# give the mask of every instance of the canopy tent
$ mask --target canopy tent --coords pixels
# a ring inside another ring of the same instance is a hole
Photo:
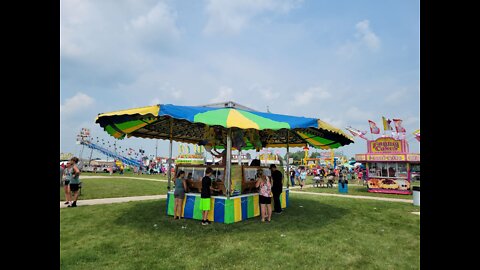
[[[229,127],[233,130],[244,130],[245,146],[240,147],[244,150],[266,147],[286,147],[287,137],[287,130],[291,130],[288,140],[291,147],[303,147],[307,144],[313,147],[323,149],[334,149],[347,144],[353,143],[353,139],[341,130],[319,119],[250,111],[234,108],[219,108],[184,106],[179,106],[168,104],[162,104],[151,106],[100,114],[95,121],[108,133],[119,140],[128,137],[135,137],[161,139],[172,139],[179,142],[198,144],[203,142],[211,136],[213,142],[203,144],[215,144],[220,147],[226,144],[226,131]],[[258,145],[258,139],[263,145]]]
[[[240,150],[256,149],[258,150],[264,147],[287,147],[287,156],[289,147],[302,147],[309,145],[314,148],[327,149],[334,149],[354,142],[353,138],[349,136],[341,130],[319,119],[260,112],[242,108],[233,102],[225,102],[225,106],[220,108],[201,106],[180,106],[169,104],[163,104],[99,114],[96,121],[107,133],[118,139],[134,137],[170,140],[170,158],[171,154],[172,141],[187,143],[208,145],[220,148],[226,147],[229,151],[232,145]],[[226,175],[227,185],[229,180],[230,152],[227,151],[226,163],[227,167]],[[169,169],[169,183],[171,178]]]

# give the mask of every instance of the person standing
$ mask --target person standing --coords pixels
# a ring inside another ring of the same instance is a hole
[[[305,182],[307,174],[307,173],[305,169],[305,168],[302,167],[301,170],[299,178],[300,176],[300,186],[302,190],[304,185],[305,185]]]
[[[271,181],[268,177],[264,175],[262,167],[257,170],[256,182],[255,185],[259,190],[259,199],[261,215],[261,222],[265,222],[266,219],[269,223],[271,220],[272,209],[271,202],[271,197],[272,185]]]
[[[201,198],[200,205],[200,209],[202,212],[202,225],[207,225],[212,223],[208,220],[208,213],[210,209],[211,191],[213,190],[218,191],[218,189],[214,189],[212,186],[212,181],[210,177],[212,175],[213,171],[212,167],[207,167],[206,172],[205,170],[205,175],[202,179]]]
[[[277,169],[275,164],[271,164],[270,167],[272,178],[273,180],[272,191],[274,203],[274,212],[280,214],[282,211],[280,200],[280,196],[283,191],[283,177],[282,173],[278,170]]]
[[[68,161],[63,171],[62,179],[64,187],[65,196],[66,202],[63,204],[70,205],[72,200],[71,199],[70,183],[72,176],[72,172],[73,168],[70,161]]]
[[[297,167],[295,170],[295,177],[298,184],[299,185],[301,184],[300,179],[300,167]]]
[[[70,183],[70,190],[75,193],[74,194],[73,203],[67,206],[70,207],[77,207],[77,202],[79,191],[80,181],[79,179],[80,171],[77,166],[77,164],[79,160],[77,157],[71,157],[70,162],[72,167],[72,171]]]
[[[295,174],[296,174],[294,169],[292,170],[290,170],[290,179],[292,187],[296,186],[295,185]]]
[[[181,217],[183,201],[185,197],[185,190],[187,189],[186,180],[184,179],[185,173],[182,169],[177,174],[175,182],[174,201],[175,201],[174,206],[174,219],[181,219]]]

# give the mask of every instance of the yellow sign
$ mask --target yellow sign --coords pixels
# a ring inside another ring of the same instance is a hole
[[[420,162],[420,154],[408,154],[407,156],[407,160],[410,161],[416,161]]]
[[[370,161],[406,161],[406,156],[402,154],[398,154],[400,155],[367,155],[367,160]]]
[[[363,154],[355,154],[355,160],[358,160],[356,161],[361,160],[366,160],[367,159],[365,155]]]
[[[402,141],[400,140],[396,140],[392,138],[387,137],[385,138],[380,138],[374,141],[370,142],[370,152],[373,153],[386,153],[403,152]]]

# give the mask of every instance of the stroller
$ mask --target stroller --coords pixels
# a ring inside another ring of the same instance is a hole
[[[314,187],[323,187],[325,183],[323,179],[323,177],[324,176],[318,175],[314,177],[313,176]]]
[[[334,180],[334,175],[328,175],[327,178],[327,188],[329,187],[333,188]]]

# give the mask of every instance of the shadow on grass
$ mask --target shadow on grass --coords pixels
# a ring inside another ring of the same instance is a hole
[[[264,232],[268,229],[268,231],[277,231],[283,233],[291,231],[296,232],[300,231],[304,233],[309,230],[317,230],[344,217],[350,210],[338,207],[331,204],[327,204],[320,201],[316,198],[311,198],[291,197],[289,207],[285,209],[282,214],[272,214],[272,219],[271,223],[262,223],[259,216],[231,224],[213,223],[208,226],[202,226],[201,221],[190,219],[174,220],[172,216],[166,216],[166,200],[161,200],[131,203],[131,207],[124,210],[114,222],[116,225],[129,227],[142,232],[154,232],[169,233],[173,232],[179,236],[189,236],[196,233],[206,233],[211,232],[220,237],[224,234],[228,234],[234,232],[241,234],[244,232],[249,234],[255,231]]]

